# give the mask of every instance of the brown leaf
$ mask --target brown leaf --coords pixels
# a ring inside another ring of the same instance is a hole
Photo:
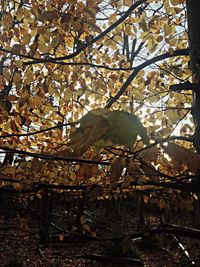
[[[141,168],[147,177],[150,178],[151,182],[152,181],[158,182],[159,180],[159,174],[153,165],[149,162],[147,163],[146,161],[144,165],[144,162],[142,165],[141,163]]]
[[[85,123],[84,126],[83,131],[79,130],[79,128],[77,129],[71,134],[70,139],[71,139],[70,146],[74,152],[74,154],[80,155],[87,151],[87,149],[97,141],[101,139],[108,129],[108,124],[106,120],[104,118],[100,117],[95,121],[93,121]]]
[[[122,174],[123,169],[125,166],[125,158],[119,157],[115,157],[112,162],[111,164],[110,171],[110,177],[111,181],[118,181]]]
[[[142,158],[143,159],[149,161],[155,162],[157,160],[159,153],[159,148],[155,146],[153,147],[151,147],[144,150],[140,153],[140,155]]]
[[[82,164],[81,165],[78,171],[77,175],[79,179],[87,179],[96,175],[97,175],[97,174],[99,170],[98,165],[92,164],[94,165]]]
[[[61,19],[61,23],[67,23],[67,24],[71,23],[72,19],[72,15],[70,13],[67,13],[63,14]]]
[[[133,180],[137,180],[136,181],[140,178],[141,178],[142,173],[140,168],[140,164],[138,162],[131,160],[133,161],[131,161],[128,163],[127,172],[131,175],[133,176]]]
[[[8,98],[9,101],[15,101],[19,99],[20,98],[15,95],[9,95]]]
[[[180,146],[174,143],[169,143],[167,147],[164,148],[165,152],[171,157],[175,160],[181,165],[186,165],[190,171],[195,172],[197,172],[200,168],[200,155],[192,152],[190,150]]]
[[[59,13],[54,10],[55,11],[44,11],[39,15],[38,20],[42,22],[47,21],[52,22],[53,20],[57,20],[59,17]]]
[[[46,163],[42,161],[37,158],[33,158],[32,162],[31,163],[31,169],[33,169],[35,171],[41,171],[42,167],[43,168],[45,164]]]

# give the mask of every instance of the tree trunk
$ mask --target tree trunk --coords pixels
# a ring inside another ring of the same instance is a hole
[[[192,82],[198,84],[199,84],[199,90],[194,91],[193,94],[193,112],[192,112],[194,120],[195,126],[195,131],[193,139],[194,145],[198,153],[199,151],[200,153],[200,26],[200,17],[199,13],[200,9],[200,1],[198,0],[187,0],[187,4],[188,24],[188,35],[189,41],[190,61],[190,65],[192,72]]]
[[[198,153],[200,153],[200,13],[199,15],[200,9],[200,0],[187,0],[186,2],[187,6],[188,26],[189,49],[190,57],[190,65],[192,73],[192,82],[198,84],[199,84],[199,88],[193,91],[193,105],[192,113],[194,121],[195,128],[193,138],[193,143],[195,148]],[[194,204],[195,216],[195,222],[197,226],[200,226],[200,197],[198,194],[198,200],[195,200]],[[200,169],[196,175],[196,182],[200,184]]]

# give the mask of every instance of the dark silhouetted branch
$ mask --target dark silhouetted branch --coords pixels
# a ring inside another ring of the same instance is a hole
[[[97,36],[89,41],[85,44],[79,49],[75,52],[66,56],[54,58],[42,59],[35,60],[29,63],[30,64],[34,64],[47,62],[56,63],[56,61],[65,60],[73,58],[80,54],[80,53],[93,44],[105,36],[119,25],[130,15],[133,11],[134,10],[141,5],[147,1],[145,0],[139,0],[133,4],[118,20],[101,33]]]
[[[78,163],[96,164],[105,165],[110,165],[110,162],[106,161],[91,160],[87,159],[82,159],[70,157],[62,157],[54,155],[45,154],[29,152],[16,149],[14,149],[6,147],[0,146],[0,149],[6,152],[9,152],[14,154],[23,155],[35,158],[39,158],[47,160],[59,160],[71,162]]]
[[[184,56],[188,55],[188,49],[181,49],[179,50],[175,50],[173,54],[169,53],[166,53],[155,57],[151,59],[147,60],[143,63],[136,67],[135,68],[133,72],[130,75],[122,86],[121,88],[115,96],[111,98],[110,99],[106,105],[106,108],[110,108],[123,94],[136,76],[141,70],[154,63],[165,59],[177,56]]]
[[[168,88],[170,88],[170,91],[174,92],[178,92],[190,90],[195,91],[200,89],[200,85],[196,83],[190,83],[188,80],[188,82],[177,84],[172,85]]]
[[[63,128],[61,127],[72,125],[70,126],[74,126],[79,122],[75,122],[73,123],[64,123],[66,124],[58,123],[57,125],[44,129],[28,133],[14,134],[8,134],[0,136],[0,138],[16,137],[22,137],[35,135],[46,132],[51,130],[58,129],[56,128],[61,129]]]

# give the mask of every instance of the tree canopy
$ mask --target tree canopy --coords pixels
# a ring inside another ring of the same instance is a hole
[[[75,0],[55,0],[49,1],[21,0],[19,1],[3,1],[0,12],[1,16],[0,53],[0,126],[1,130],[0,145],[2,153],[1,179],[2,187],[12,182],[15,190],[25,190],[36,183],[73,186],[98,184],[104,186],[121,181],[125,187],[132,183],[160,185],[164,183],[179,188],[183,187],[198,170],[199,155],[195,151],[192,141],[193,127],[193,119],[191,113],[192,100],[191,81],[191,73],[188,52],[188,39],[186,9],[186,2],[182,0],[116,0],[112,1],[96,0],[79,1]],[[175,179],[177,184],[171,184]]]

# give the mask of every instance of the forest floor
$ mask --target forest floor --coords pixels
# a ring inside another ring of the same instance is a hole
[[[37,267],[73,267],[90,267],[94,266],[101,267],[108,267],[123,266],[127,267],[140,266],[134,264],[102,262],[86,259],[85,260],[85,255],[95,253],[95,251],[99,245],[99,243],[91,241],[87,242],[79,241],[63,242],[50,242],[44,245],[41,245],[39,235],[37,234],[38,230],[33,221],[26,230],[22,229],[21,222],[15,219],[7,221],[2,219],[0,227],[0,266],[5,267]],[[172,266],[176,261],[176,256],[168,251],[161,249],[149,249],[141,251],[141,266],[154,267],[167,267]]]
[[[50,240],[46,243],[41,243],[41,235],[38,233],[41,226],[41,221],[37,218],[32,217],[26,212],[20,214],[17,210],[16,204],[8,206],[10,208],[1,208],[0,219],[0,266],[3,267],[79,267],[115,267],[119,266],[130,267],[138,266],[153,267],[166,267],[189,266],[180,263],[184,256],[183,257],[184,252],[179,249],[177,244],[173,247],[167,249],[163,247],[158,247],[156,248],[150,245],[148,248],[143,248],[138,251],[140,262],[137,264],[131,263],[127,263],[126,259],[120,263],[115,261],[118,258],[109,258],[103,261],[101,257],[96,260],[87,258],[92,255],[97,254],[103,243],[92,240],[88,241],[82,239],[58,240],[56,241]]]

